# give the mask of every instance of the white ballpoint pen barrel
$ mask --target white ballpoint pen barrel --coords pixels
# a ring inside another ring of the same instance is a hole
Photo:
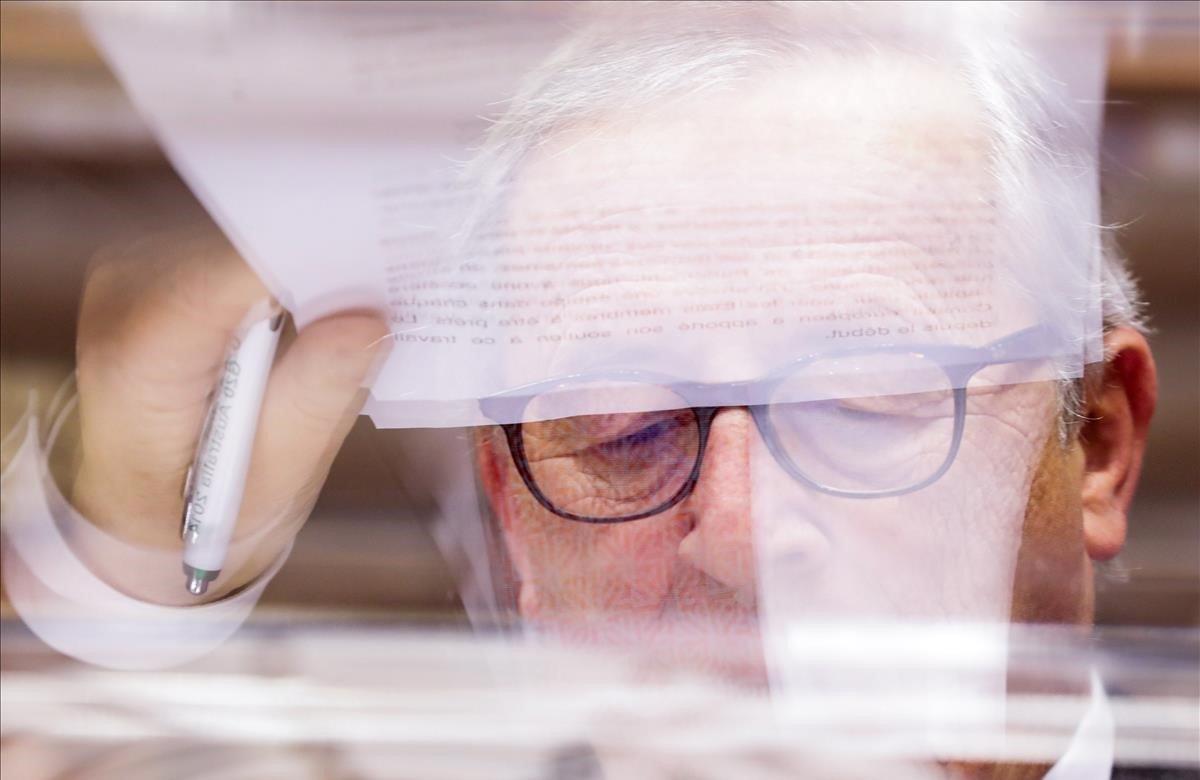
[[[196,455],[185,486],[185,503],[182,527],[184,546],[183,565],[189,591],[197,595],[205,592],[210,581],[215,579],[224,565],[241,506],[263,398],[282,327],[283,313],[276,309],[246,326],[227,355],[220,380],[214,391],[208,418],[202,431]]]

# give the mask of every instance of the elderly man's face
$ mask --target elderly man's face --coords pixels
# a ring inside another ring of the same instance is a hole
[[[845,63],[819,64],[729,92],[709,92],[636,117],[609,116],[563,133],[523,168],[508,218],[514,235],[546,238],[546,224],[569,210],[571,240],[589,239],[615,257],[639,257],[646,281],[614,286],[616,293],[635,289],[642,301],[668,300],[689,289],[681,255],[648,247],[706,244],[783,292],[825,291],[809,305],[814,315],[869,304],[929,335],[926,341],[977,346],[1035,321],[1021,303],[986,285],[998,237],[985,152],[988,141],[973,100],[952,80],[916,65],[891,61],[851,68]],[[783,473],[745,407],[724,409],[715,417],[698,483],[688,499],[658,516],[608,526],[566,521],[540,506],[523,484],[501,436],[482,437],[479,463],[518,579],[521,615],[564,630],[643,641],[678,628],[710,641],[754,620],[769,598],[790,617],[839,620],[992,621],[1039,619],[1078,622],[1090,617],[1089,573],[1069,455],[1053,436],[1057,402],[1053,382],[1029,380],[1028,366],[999,366],[982,372],[970,389],[965,430],[954,464],[935,484],[908,494],[876,499],[841,498],[815,491]],[[727,339],[702,370],[705,378],[742,378],[767,368],[768,355],[733,349]],[[966,301],[988,317],[981,325],[948,280],[955,273],[982,275],[985,300]],[[881,443],[835,437],[822,446],[852,461]],[[835,330],[824,329],[820,340],[786,345],[801,353],[838,347]],[[553,453],[531,436],[525,452],[532,462]],[[565,360],[573,368],[587,364],[585,351]],[[775,343],[769,351],[780,360],[790,357]]]

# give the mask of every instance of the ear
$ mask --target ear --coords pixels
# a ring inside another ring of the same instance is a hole
[[[1086,418],[1080,441],[1085,457],[1084,473],[1081,481],[1084,541],[1089,558],[1102,561],[1114,557],[1124,545],[1127,531],[1127,515],[1139,478],[1148,429],[1157,399],[1156,369],[1146,338],[1131,327],[1118,327],[1105,335],[1106,361],[1101,382],[1086,387]]]

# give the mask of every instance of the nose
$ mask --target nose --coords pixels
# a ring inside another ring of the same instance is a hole
[[[738,593],[740,598],[753,600],[756,588],[752,516],[751,465],[751,447],[758,432],[748,410],[743,407],[719,410],[712,422],[700,476],[686,507],[692,518],[692,528],[679,545],[678,553],[684,561]]]
[[[752,416],[746,408],[722,408],[713,419],[699,479],[686,505],[692,527],[677,547],[679,556],[688,564],[737,593],[744,604],[757,602],[758,565],[768,565],[767,577],[772,580],[779,576],[811,578],[828,563],[835,548],[821,518],[829,508],[822,503],[830,497],[815,494],[786,475],[769,453]]]

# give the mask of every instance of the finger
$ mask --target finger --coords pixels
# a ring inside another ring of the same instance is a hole
[[[269,381],[258,428],[238,530],[239,537],[280,520],[302,520],[315,501],[333,459],[349,431],[365,399],[363,384],[391,345],[387,323],[382,314],[371,312],[349,312],[328,317],[307,326],[283,354]]]
[[[92,479],[97,479],[144,503],[178,502],[176,476],[181,480],[191,459],[206,403],[233,332],[253,303],[268,295],[259,280],[223,238],[205,235],[155,237],[99,259],[90,273],[81,309],[77,358],[83,462]]]

